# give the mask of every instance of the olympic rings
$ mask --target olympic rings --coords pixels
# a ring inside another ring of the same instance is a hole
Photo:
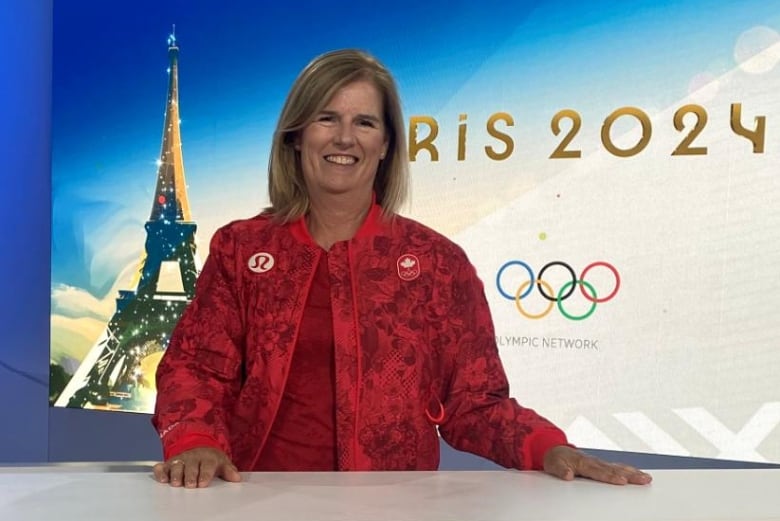
[[[552,261],[544,265],[536,278],[531,267],[523,261],[517,260],[511,260],[503,264],[496,274],[496,286],[501,296],[509,300],[513,300],[519,313],[529,319],[540,319],[549,314],[556,303],[561,314],[567,319],[577,321],[586,319],[595,312],[597,304],[612,300],[620,289],[621,281],[618,271],[612,264],[604,261],[598,261],[590,263],[583,269],[578,278],[570,265],[561,261]],[[595,267],[603,267],[611,271],[615,281],[614,288],[605,296],[600,298],[594,286],[585,280],[587,273]],[[506,292],[500,282],[505,270],[512,266],[519,266],[525,269],[528,274],[529,279],[521,283],[513,295]],[[581,293],[585,299],[591,303],[590,308],[580,315],[575,315],[567,311],[562,303],[573,294],[575,286],[579,286]],[[565,269],[572,279],[562,285],[557,294],[549,283],[542,278],[546,270],[554,266],[559,266]],[[533,314],[523,307],[522,301],[530,294],[535,285],[542,297],[549,301],[549,305],[541,312]]]

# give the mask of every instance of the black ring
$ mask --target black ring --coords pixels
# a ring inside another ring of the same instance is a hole
[[[545,270],[550,267],[558,265],[564,267],[570,273],[572,280],[571,286],[565,295],[560,296],[561,301],[565,300],[573,293],[575,288],[577,285],[577,278],[575,273],[571,266],[564,262],[560,261],[553,261],[544,265],[539,272],[536,283],[538,290],[543,297],[549,301],[558,302],[558,298],[554,295],[552,296],[548,296],[539,282],[543,277]]]

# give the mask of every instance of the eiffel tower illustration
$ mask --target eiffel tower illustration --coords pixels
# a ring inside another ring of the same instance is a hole
[[[136,289],[120,291],[116,303],[116,310],[103,333],[88,353],[56,401],[55,406],[82,408],[102,408],[140,412],[151,412],[154,405],[154,372],[160,357],[167,346],[171,331],[194,295],[196,281],[200,268],[195,241],[196,223],[192,221],[186,190],[181,140],[178,97],[178,48],[174,29],[168,40],[169,76],[166,109],[160,158],[158,162],[157,181],[150,217],[146,224],[145,255],[141,262]]]

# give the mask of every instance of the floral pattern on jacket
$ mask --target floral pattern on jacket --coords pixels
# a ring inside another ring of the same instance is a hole
[[[566,442],[566,436],[553,424],[508,396],[508,383],[498,355],[491,317],[480,280],[462,249],[438,233],[414,221],[398,216],[385,218],[376,204],[353,240],[337,243],[326,253],[331,287],[335,359],[337,462],[339,470],[433,470],[440,464],[437,430],[451,446],[486,457],[502,465],[520,469],[540,468],[545,449]],[[279,407],[308,291],[322,251],[309,237],[303,221],[281,224],[262,214],[252,219],[233,222],[214,233],[208,258],[197,284],[196,296],[177,325],[157,372],[158,397],[153,422],[161,436],[166,458],[196,446],[215,446],[226,452],[240,470],[253,470]],[[258,273],[249,269],[250,258],[259,252],[274,258],[272,269]],[[399,259],[412,256],[419,264],[416,277],[400,277]]]

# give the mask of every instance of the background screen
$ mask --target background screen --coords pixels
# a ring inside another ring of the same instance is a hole
[[[775,2],[638,1],[634,2],[516,2],[490,8],[472,2],[318,3],[134,1],[121,3],[79,0],[54,4],[52,142],[51,357],[50,400],[54,406],[148,413],[154,404],[154,369],[188,294],[177,261],[160,262],[157,299],[138,305],[137,290],[151,256],[147,245],[157,203],[169,80],[177,74],[180,135],[189,223],[195,223],[195,270],[208,255],[209,238],[220,225],[256,214],[268,204],[266,167],[272,133],[284,98],[297,73],[318,53],[342,47],[360,47],[378,56],[397,77],[408,127],[413,181],[412,200],[404,213],[449,236],[465,249],[483,281],[494,319],[497,341],[514,396],[559,424],[576,445],[592,448],[762,462],[780,462],[780,329],[777,267],[780,263],[780,96],[780,6]],[[177,70],[170,71],[170,47],[177,50]]]

